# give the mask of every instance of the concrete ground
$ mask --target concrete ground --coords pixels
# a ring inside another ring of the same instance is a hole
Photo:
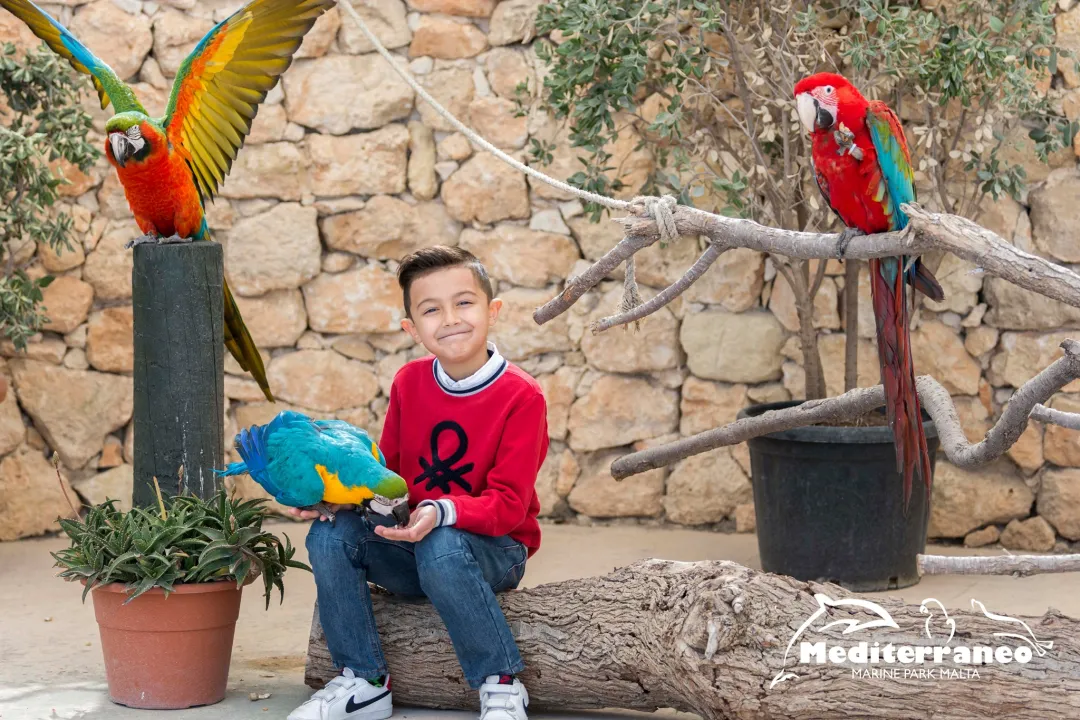
[[[166,716],[171,720],[200,720],[273,718],[281,720],[312,693],[303,683],[303,666],[315,593],[310,573],[291,569],[285,576],[285,602],[279,606],[276,595],[266,611],[260,593],[245,591],[234,643],[228,697],[216,706],[164,713],[151,713],[119,707],[108,700],[98,632],[91,600],[80,604],[81,586],[57,579],[49,553],[67,545],[63,538],[51,537],[0,544],[0,716],[0,720],[124,719]],[[728,559],[759,569],[755,537],[672,529],[652,529],[626,526],[598,528],[544,525],[544,548],[530,563],[522,585],[533,586],[559,580],[603,574],[635,560],[652,557],[680,560]],[[926,577],[916,586],[887,594],[917,604],[929,596],[949,607],[969,609],[973,597],[998,613],[1040,615],[1051,606],[1072,617],[1080,616],[1080,574],[1064,574],[1025,578],[944,576]],[[398,708],[395,717],[419,720],[452,720],[472,718],[474,714]],[[282,521],[267,525],[275,533],[287,532],[303,557],[306,526]],[[580,713],[561,717],[611,718],[615,713]],[[972,552],[961,548],[931,547],[928,552],[953,553]],[[248,693],[271,693],[268,699],[251,701]],[[620,717],[644,715],[637,713],[617,713]]]

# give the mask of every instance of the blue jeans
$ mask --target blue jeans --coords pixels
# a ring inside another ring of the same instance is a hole
[[[375,623],[368,580],[396,595],[429,598],[445,624],[467,682],[475,689],[491,674],[518,673],[525,667],[495,593],[517,587],[524,572],[527,553],[525,546],[509,537],[487,537],[463,531],[451,526],[437,527],[418,543],[390,541],[375,534],[373,521],[367,516],[346,510],[336,515],[336,523],[314,520],[305,540],[317,587],[319,615],[334,666],[349,667],[358,677],[373,678],[389,673]]]

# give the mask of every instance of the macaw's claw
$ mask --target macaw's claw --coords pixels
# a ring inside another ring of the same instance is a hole
[[[847,247],[852,239],[866,234],[858,228],[846,228],[840,235],[836,249],[836,258],[843,260]]]
[[[148,233],[131,240],[124,245],[125,249],[131,249],[134,247],[145,244],[156,244],[160,241],[156,236]]]
[[[148,233],[132,240],[125,244],[125,249],[130,249],[136,246],[147,244],[154,244],[158,245],[167,244],[180,244],[193,242],[191,237],[180,237],[177,233],[167,238]]]
[[[180,244],[193,242],[191,237],[181,237],[177,234],[173,234],[173,235],[167,238],[161,238],[159,241],[160,244]]]
[[[321,502],[304,509],[316,511],[330,520],[332,527],[335,523],[336,519],[336,514],[331,510],[327,504]]]

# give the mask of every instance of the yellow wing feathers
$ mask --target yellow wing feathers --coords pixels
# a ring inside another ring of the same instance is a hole
[[[334,0],[255,0],[218,25],[205,37],[181,66],[165,118],[168,136],[175,147],[189,160],[199,189],[204,198],[211,199],[228,173],[249,132],[260,104],[289,66],[305,35],[320,15],[335,4]]]
[[[324,491],[323,502],[338,504],[358,504],[375,496],[369,488],[363,486],[359,486],[348,488],[343,485],[337,473],[331,472],[322,464],[314,466],[324,484]]]

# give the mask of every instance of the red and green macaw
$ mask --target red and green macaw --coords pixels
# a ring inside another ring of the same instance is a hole
[[[799,118],[812,137],[812,159],[818,186],[828,204],[849,229],[842,235],[839,254],[853,235],[895,231],[904,228],[909,221],[900,206],[916,199],[909,148],[899,119],[884,102],[867,100],[847,79],[838,74],[820,73],[801,79],[793,89]],[[915,471],[922,477],[928,500],[931,486],[930,462],[915,382],[905,290],[906,283],[938,302],[945,297],[933,274],[915,257],[870,259],[869,268],[882,380],[885,389],[887,417],[893,432],[898,472],[903,474],[904,501],[907,508]]]
[[[336,3],[332,0],[253,0],[210,30],[179,68],[164,117],[151,119],[129,86],[54,19],[29,0],[0,0],[0,5],[27,24],[32,31],[78,71],[90,75],[104,110],[111,103],[116,113],[106,124],[107,140],[105,149],[108,162],[115,168],[136,221],[145,236],[129,243],[211,241],[205,215],[205,202],[213,198],[245,140],[262,101],[292,62],[292,57],[316,19]],[[250,372],[268,399],[273,402],[262,361],[226,282],[224,288],[224,343],[243,370]]]

